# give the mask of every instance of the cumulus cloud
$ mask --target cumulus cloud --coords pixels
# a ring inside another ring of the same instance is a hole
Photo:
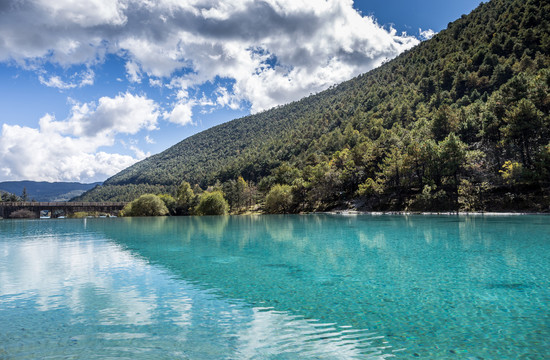
[[[431,29],[423,30],[420,27],[419,29],[419,33],[421,40],[428,40],[432,38],[436,33],[435,31]]]
[[[77,103],[73,104],[69,118],[63,121],[56,121],[54,117],[48,114],[39,120],[40,128],[43,132],[56,132],[62,134],[67,134],[79,137],[100,137],[104,139],[112,139],[113,136],[119,133],[130,134],[136,134],[140,129],[155,130],[159,113],[157,104],[152,100],[142,96],[127,93],[118,95],[113,98],[105,97],[100,98],[97,103],[93,102],[81,104]]]
[[[362,15],[353,9],[353,0],[327,0],[321,1],[299,0],[162,0],[154,1],[132,0],[92,0],[88,1],[56,0],[2,0],[0,4],[0,62],[8,62],[37,72],[40,82],[45,86],[66,90],[94,84],[94,73],[109,58],[114,57],[125,64],[126,76],[133,86],[150,84],[168,98],[162,108],[146,97],[127,93],[112,97],[104,97],[93,103],[74,103],[68,119],[58,120],[51,115],[43,116],[37,128],[3,125],[0,146],[0,177],[15,179],[56,180],[90,180],[112,175],[147,154],[137,148],[131,149],[136,156],[109,154],[102,147],[114,145],[117,134],[134,134],[143,129],[151,130],[158,127],[158,118],[181,125],[194,124],[193,115],[221,108],[237,110],[245,106],[255,112],[295,100],[367,71],[417,44],[419,39],[380,26],[374,18]],[[49,69],[69,71],[73,66],[89,69],[67,77]],[[213,90],[205,95],[201,85]],[[425,39],[434,32],[420,32]]]
[[[166,112],[163,114],[163,118],[171,122],[176,124],[183,125],[192,124],[192,120],[193,108],[197,103],[193,100],[182,100],[175,104],[170,112]]]
[[[147,1],[129,0],[95,0],[86,2],[34,0],[6,0],[0,18],[0,60],[13,60],[21,64],[48,62],[64,65],[81,64],[92,66],[103,60],[106,54],[115,54],[125,58],[128,79],[139,83],[143,76],[153,76],[157,84],[159,78],[169,78],[183,71],[184,84],[189,88],[218,78],[235,80],[231,95],[236,100],[225,103],[221,96],[219,106],[235,107],[241,100],[250,103],[253,112],[294,100],[369,70],[418,43],[417,39],[384,29],[371,17],[361,15],[353,8],[353,0],[310,1],[306,0],[234,0],[190,0],[185,2],[172,0]],[[175,103],[173,120],[179,123],[190,123],[182,120],[185,104]],[[62,88],[70,86],[53,77],[44,77],[43,83]],[[428,31],[420,34],[431,36]]]
[[[233,110],[237,110],[240,109],[241,105],[239,98],[231,94],[226,87],[220,87],[215,91],[216,99],[216,104],[222,107],[228,107]],[[210,105],[209,103],[205,103],[205,105]]]
[[[99,151],[100,147],[113,146],[117,134],[135,134],[142,129],[155,130],[159,114],[157,105],[151,100],[145,97],[124,93],[113,98],[103,97],[97,103],[73,104],[70,115],[67,119],[58,121],[53,115],[47,114],[40,119],[38,128],[4,124],[0,136],[0,178],[15,180],[28,179],[50,181],[66,181],[70,180],[87,181],[103,180],[149,155],[134,146],[130,147],[136,157]]]

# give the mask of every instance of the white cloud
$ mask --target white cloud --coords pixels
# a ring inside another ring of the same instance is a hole
[[[88,71],[82,74],[82,77],[80,82],[79,87],[88,86],[90,86],[94,84],[94,80],[95,74],[92,70],[88,70]]]
[[[149,80],[149,85],[152,87],[157,87],[161,88],[163,86],[162,81],[163,80],[151,78]]]
[[[428,40],[432,38],[436,33],[435,31],[431,29],[423,30],[420,27],[419,29],[419,35],[421,40]]]
[[[233,110],[237,110],[240,109],[241,103],[239,98],[230,93],[226,87],[218,87],[215,93],[216,97],[216,104],[222,107],[228,107]],[[208,105],[208,103],[204,103]]]
[[[143,129],[152,130],[156,128],[158,113],[157,105],[151,99],[126,93],[112,98],[102,97],[97,103],[81,104],[73,104],[71,114],[67,120],[57,121],[54,116],[47,114],[39,120],[39,128],[34,128],[3,124],[0,136],[0,179],[27,179],[51,181],[66,181],[70,180],[87,181],[103,180],[149,155],[134,146],[130,148],[137,157],[99,151],[103,147],[113,146],[117,134],[134,134]]]
[[[74,107],[73,116],[75,120],[82,121],[83,135],[90,135],[103,134],[112,132],[117,133],[134,134],[142,129],[155,130],[157,125],[158,111],[158,107],[154,101],[143,96],[133,95],[129,93],[120,94],[113,98],[105,97],[100,98],[97,106],[92,112],[87,105],[84,113],[81,112],[82,108]]]
[[[4,124],[2,128],[0,147],[0,178],[14,180],[30,179],[48,181],[92,181],[101,180],[131,165],[138,160],[130,156],[103,152],[96,152],[103,142],[93,138],[81,138],[77,139],[57,133],[46,132],[28,127],[12,126]]]
[[[74,103],[69,118],[60,121],[51,116],[42,117],[38,128],[3,125],[0,147],[0,176],[5,178],[56,179],[89,179],[109,175],[136,161],[136,157],[98,152],[100,147],[113,145],[117,134],[134,134],[143,129],[157,129],[159,115],[167,121],[181,125],[193,124],[193,115],[221,108],[238,109],[245,105],[255,112],[298,99],[367,71],[417,44],[419,39],[382,28],[372,17],[363,16],[353,9],[353,0],[329,0],[321,1],[299,0],[163,0],[153,1],[131,0],[93,0],[82,2],[67,0],[5,0],[0,2],[0,62],[9,62],[36,71],[43,85],[60,89],[74,89],[93,84],[95,74],[108,56],[115,56],[125,64],[127,78],[134,83],[145,83],[158,88],[171,104],[162,109],[144,96],[121,94],[112,98],[104,97],[93,103]],[[64,76],[59,70],[68,71],[72,66],[88,69],[74,75]],[[214,90],[205,97],[201,85]],[[428,30],[421,32],[425,38],[432,33]],[[145,155],[135,150],[137,158]]]
[[[123,25],[127,19],[124,13],[126,9],[126,1],[100,0],[89,0],[85,2],[70,0],[58,0],[54,1],[46,0],[35,0],[34,3],[40,11],[51,19],[56,19],[61,24],[75,24],[80,27],[89,27],[106,24],[119,25]]]
[[[175,104],[173,108],[170,112],[164,112],[163,117],[164,119],[176,124],[182,125],[193,124],[192,120],[193,108],[197,103],[193,100],[186,100],[184,99]]]
[[[130,149],[134,152],[137,159],[140,160],[150,156],[150,152],[146,153],[137,147],[135,146],[130,146]]]
[[[149,144],[155,144],[155,140],[149,137],[149,135],[146,135],[145,138],[144,137],[146,143]]]
[[[142,74],[138,64],[134,62],[127,62],[125,66],[127,74],[128,80],[131,82],[137,83],[141,83]]]
[[[52,116],[47,115],[40,119],[40,127],[42,131],[50,131],[82,137],[103,136],[101,137],[108,138],[118,133],[131,134],[136,134],[140,129],[155,130],[157,125],[157,121],[159,114],[157,104],[152,100],[142,96],[127,93],[118,95],[113,98],[105,97],[100,98],[97,104],[93,102],[84,104],[74,103],[71,112],[70,117],[64,121],[57,121]]]
[[[39,75],[39,79],[40,83],[46,86],[56,88],[63,90],[93,85],[94,81],[95,73],[91,70],[87,70],[87,71],[80,73],[75,74],[70,77],[70,81],[66,82],[60,76],[56,75],[51,75],[46,78],[43,74]]]
[[[226,78],[235,80],[232,95],[239,100],[225,104],[234,107],[243,100],[251,103],[253,112],[294,100],[369,70],[418,43],[417,39],[382,28],[370,17],[364,17],[354,10],[352,0],[307,1],[303,0],[268,0],[264,1],[242,0],[229,1],[217,0],[191,0],[184,2],[172,0],[151,1],[125,0],[96,0],[87,2],[30,0],[23,5],[17,0],[5,0],[0,17],[0,61],[13,59],[21,64],[51,62],[63,65],[84,64],[91,66],[103,60],[106,54],[116,54],[125,58],[128,78],[137,83],[145,76],[155,77],[152,83],[156,85],[159,78],[170,78],[176,71],[185,69],[182,84],[187,87],[199,85],[217,78]],[[58,81],[54,76],[44,76],[44,83],[62,88],[72,85]],[[426,37],[433,33],[428,30],[420,33]]]
[[[71,83],[67,83],[62,80],[59,76],[55,75],[51,76],[47,79],[42,76],[39,76],[39,79],[40,83],[46,86],[61,89],[68,89],[76,87],[76,85]]]

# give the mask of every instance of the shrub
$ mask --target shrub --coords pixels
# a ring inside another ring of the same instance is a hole
[[[198,215],[224,215],[228,213],[229,207],[228,203],[225,199],[221,191],[214,191],[212,192],[206,192],[200,195],[199,202],[195,209],[195,213]]]
[[[122,211],[122,216],[162,216],[167,215],[169,211],[161,198],[156,195],[152,194],[144,194],[130,203],[126,205]]]
[[[271,188],[266,197],[265,206],[265,211],[268,213],[287,213],[291,211],[293,202],[292,187],[288,185],[282,185],[276,184]]]
[[[157,196],[164,202],[164,203],[170,215],[174,215],[176,214],[177,204],[176,200],[170,195],[168,194],[161,194]]]
[[[17,210],[11,213],[9,217],[14,219],[37,218],[36,214],[30,210],[28,209],[19,209],[21,210]]]

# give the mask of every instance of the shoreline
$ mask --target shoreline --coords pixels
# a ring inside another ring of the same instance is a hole
[[[223,216],[251,216],[274,215],[304,215],[325,214],[330,215],[353,216],[369,215],[370,216],[399,215],[412,216],[431,216],[435,215],[444,216],[512,216],[539,215],[545,215],[550,216],[550,212],[461,212],[463,211],[455,212],[423,212],[401,211],[375,211],[353,210],[333,210],[331,211],[307,212],[280,214],[269,214],[261,212],[247,212],[239,214],[234,214],[220,215]],[[26,220],[24,219],[12,219],[0,217],[0,220]],[[178,216],[168,216],[171,217],[180,217]],[[51,219],[49,218],[39,218],[42,219]],[[193,217],[198,215],[189,215]],[[98,219],[102,217],[94,217]],[[118,218],[115,215],[114,218]]]
[[[389,215],[443,215],[447,216],[451,215],[456,216],[463,216],[467,215],[478,216],[510,216],[533,215],[550,215],[550,213],[546,212],[464,212],[460,211],[458,212],[454,211],[450,212],[422,212],[400,211],[371,211],[349,210],[331,210],[333,211],[320,212],[318,213],[322,213],[334,215],[370,215],[374,216]]]

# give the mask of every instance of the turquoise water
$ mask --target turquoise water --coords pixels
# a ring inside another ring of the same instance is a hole
[[[0,221],[0,359],[92,359],[97,358],[160,359],[522,359],[550,358],[550,217],[543,216],[399,216],[288,215],[266,216]]]

